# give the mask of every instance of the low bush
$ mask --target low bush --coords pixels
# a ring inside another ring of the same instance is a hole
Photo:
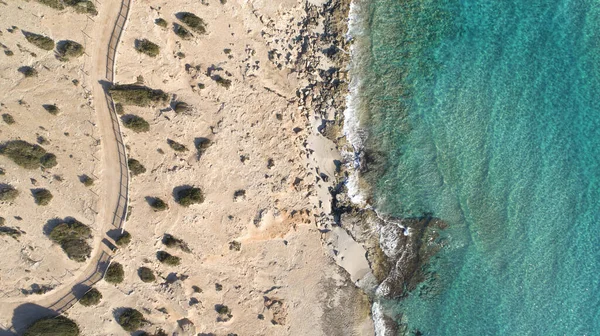
[[[157,279],[156,278],[153,272],[150,268],[146,267],[140,267],[138,270],[138,275],[141,280],[146,283],[153,282]]]
[[[204,20],[192,13],[186,12],[181,12],[176,14],[176,17],[194,31],[200,34],[205,34],[206,32],[206,24]]]
[[[176,238],[173,236],[169,234],[165,233],[162,240],[162,243],[166,246],[170,248],[178,248],[185,252],[189,253],[191,251],[188,246],[183,240]]]
[[[183,188],[178,190],[175,194],[175,201],[182,206],[187,207],[193,204],[201,204],[204,200],[204,196],[200,188],[192,187]]]
[[[57,115],[60,113],[60,109],[54,104],[45,104],[41,106],[49,113],[53,115]]]
[[[122,282],[124,278],[124,272],[123,267],[120,263],[116,262],[112,262],[114,263],[111,263],[106,272],[104,278],[108,283],[117,284]]]
[[[127,128],[132,130],[137,133],[150,131],[149,130],[150,126],[148,122],[144,119],[143,118],[136,115],[127,115],[122,117],[123,125]]]
[[[231,311],[226,305],[220,305],[220,304],[215,306],[215,311],[219,314],[224,315],[228,315],[232,312]]]
[[[163,251],[158,251],[156,255],[158,261],[159,261],[164,264],[171,266],[176,266],[180,264],[181,259],[178,257],[172,255],[167,252]]]
[[[188,151],[187,147],[184,145],[173,140],[169,139],[167,139],[167,144],[174,150],[178,152]]]
[[[195,139],[194,144],[195,142],[195,147],[197,151],[197,159],[199,160],[204,153],[212,144],[212,142],[207,138],[200,137]]]
[[[38,2],[45,5],[55,9],[62,10],[65,8],[61,0],[37,0],[37,2]]]
[[[0,155],[6,156],[19,166],[28,169],[35,169],[42,166],[48,168],[54,167],[52,164],[56,165],[56,157],[52,153],[47,153],[45,149],[36,144],[31,144],[22,140],[14,140],[3,143],[0,147]]]
[[[56,243],[60,245],[69,258],[78,262],[82,262],[89,258],[91,252],[91,248],[86,240],[92,237],[90,228],[82,223],[74,219],[68,219],[70,220],[64,221],[52,229],[49,235],[49,238]]]
[[[19,193],[17,189],[10,185],[6,184],[0,184],[0,202],[10,202],[14,200],[18,195]]]
[[[61,41],[57,43],[57,56],[62,60],[67,60],[73,58],[81,57],[84,53],[84,47],[80,44],[74,41],[68,40],[64,40],[66,41]]]
[[[123,115],[124,113],[124,108],[122,104],[120,103],[116,103],[115,106],[115,110],[118,115]]]
[[[137,160],[132,158],[129,158],[128,161],[128,166],[131,173],[135,176],[146,172],[146,168]]]
[[[114,85],[109,91],[114,101],[123,105],[132,105],[144,107],[154,104],[165,103],[169,100],[169,95],[160,90],[154,90],[145,86],[135,85]]]
[[[191,39],[193,36],[187,29],[182,26],[177,24],[173,24],[174,28],[173,28],[176,35],[185,40]]]
[[[155,197],[157,198],[149,198],[149,204],[156,212],[161,211],[167,210],[168,208],[168,206],[166,202],[165,203],[162,199]]]
[[[219,75],[214,75],[210,77],[219,85],[224,87],[228,90],[231,85],[231,80],[224,78]]]
[[[2,119],[6,124],[11,125],[15,123],[15,119],[10,114],[6,113],[4,114],[2,114]]]
[[[188,104],[184,102],[176,102],[173,106],[173,110],[177,113],[182,113],[187,112],[191,110],[191,106]]]
[[[102,294],[101,293],[98,289],[94,288],[91,288],[87,293],[86,292],[78,302],[84,306],[91,306],[96,305],[100,302],[102,298]]]
[[[37,205],[45,206],[49,204],[53,197],[52,193],[49,190],[45,189],[37,189],[32,191],[32,194]]]
[[[98,14],[98,12],[93,2],[88,0],[83,0],[85,1],[77,1],[75,5],[73,5],[73,7],[77,13],[89,14],[90,15],[94,16]]]
[[[78,325],[73,321],[61,315],[54,317],[55,316],[41,318],[28,327],[23,336],[50,336],[54,335],[59,336],[76,336],[80,335],[80,331]]]
[[[45,50],[50,51],[48,50],[53,50],[55,45],[54,41],[50,38],[46,36],[38,34],[28,32],[24,32],[25,38],[26,36],[27,41],[39,48]]]
[[[135,49],[140,53],[146,54],[147,55],[151,57],[155,57],[159,55],[160,49],[158,45],[146,39],[139,40],[139,39],[135,41]]]
[[[18,68],[18,71],[24,75],[26,77],[36,77],[38,74],[37,69],[36,71],[33,67],[27,66],[22,66]]]
[[[123,247],[127,245],[131,242],[132,237],[130,233],[126,231],[116,240],[116,244],[120,247]]]
[[[3,220],[1,224],[0,222],[0,236],[4,236],[2,235],[8,236],[16,240],[25,232],[14,228],[3,226]]]
[[[131,308],[125,308],[120,314],[117,318],[117,322],[125,331],[132,332],[138,330],[141,326],[144,321],[144,317],[142,313],[141,313],[135,309]]]
[[[95,181],[94,179],[89,176],[84,174],[80,176],[80,181],[85,185],[83,186],[89,187],[93,185]]]
[[[158,18],[156,19],[155,19],[154,23],[159,26],[163,28],[166,28],[168,24],[167,21],[162,18]]]

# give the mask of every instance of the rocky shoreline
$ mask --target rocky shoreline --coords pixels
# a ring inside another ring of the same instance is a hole
[[[317,220],[324,244],[337,263],[348,271],[353,282],[367,294],[372,304],[372,318],[375,324],[375,335],[396,335],[400,332],[406,332],[397,322],[401,316],[394,316],[382,309],[381,300],[399,300],[428,278],[423,267],[442,246],[437,238],[446,225],[442,220],[425,215],[419,218],[381,218],[369,204],[362,206],[352,203],[345,184],[352,168],[351,162],[342,162],[329,189],[331,196],[331,213],[321,215]],[[299,106],[305,113],[308,119],[312,117],[321,122],[317,132],[333,142],[340,153],[353,153],[344,161],[351,161],[356,157],[360,159],[358,170],[367,169],[366,153],[356,153],[343,134],[344,114],[349,81],[350,45],[353,41],[348,40],[348,23],[351,0],[331,0],[321,7],[307,4],[306,10],[307,16],[301,29],[302,47],[298,55],[295,70],[308,79],[308,84],[297,92]],[[315,66],[322,63],[324,58],[332,65],[327,71]],[[352,267],[360,263],[368,265],[368,269]],[[344,260],[350,257],[351,262]]]

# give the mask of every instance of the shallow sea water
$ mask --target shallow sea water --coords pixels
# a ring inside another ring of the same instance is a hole
[[[401,302],[386,302],[412,334],[417,330],[427,335],[600,335],[600,2],[587,0],[463,0],[364,0],[360,2],[361,27],[353,27],[356,39],[355,72],[362,84],[357,92],[362,122],[368,131],[367,147],[382,152],[388,161],[368,178],[374,186],[376,208],[394,216],[418,216],[429,212],[450,224],[443,236],[446,246],[429,265],[430,278]]]

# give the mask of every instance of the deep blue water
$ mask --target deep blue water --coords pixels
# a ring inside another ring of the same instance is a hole
[[[383,212],[398,216],[417,216],[430,212],[450,224],[444,236],[447,245],[428,266],[433,277],[402,301],[389,303],[411,331],[419,330],[426,335],[600,335],[600,2],[588,0],[371,0],[363,13],[368,22],[362,75],[365,84],[360,93],[365,107],[363,121],[368,123],[370,146],[384,152],[388,162],[373,180],[376,205]]]

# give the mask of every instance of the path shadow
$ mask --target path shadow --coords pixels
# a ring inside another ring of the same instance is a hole
[[[15,331],[19,335],[23,334],[27,327],[36,321],[45,317],[56,316],[60,315],[58,313],[52,310],[35,304],[30,303],[26,303],[19,306],[14,310],[13,315],[12,322],[12,326]]]

